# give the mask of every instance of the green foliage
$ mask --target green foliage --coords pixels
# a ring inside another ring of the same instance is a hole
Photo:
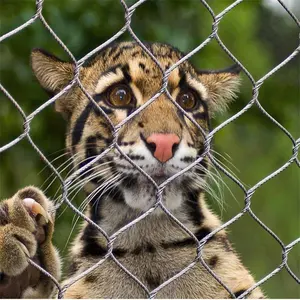
[[[297,47],[298,33],[296,25],[288,19],[288,14],[277,15],[262,5],[261,1],[252,0],[243,2],[227,14],[221,21],[218,33],[225,45],[257,80],[286,58]],[[232,169],[247,187],[252,186],[287,162],[292,154],[292,144],[288,137],[255,106],[217,133],[214,140],[215,148],[223,157],[216,155],[226,166]],[[105,0],[93,1],[65,0],[44,1],[43,15],[50,26],[76,57],[80,58],[108,39],[124,26],[124,11],[119,1]],[[167,0],[149,1],[138,7],[132,19],[132,28],[141,41],[154,41],[167,42],[187,52],[202,43],[211,33],[212,18],[200,1],[189,0]],[[31,72],[29,62],[30,50],[35,47],[43,48],[64,59],[69,59],[61,47],[38,20],[33,24],[1,43],[0,54],[1,82],[28,115],[49,98],[38,85]],[[299,215],[299,168],[293,165],[259,188],[252,197],[252,211],[287,245],[300,236]],[[295,137],[299,137],[299,59],[298,57],[269,78],[260,89],[259,100],[263,107]],[[245,263],[258,281],[281,264],[281,246],[252,218],[247,214],[229,227],[230,236]],[[0,179],[1,198],[14,194],[17,189],[31,184],[45,188],[51,181],[51,170],[47,168],[40,172],[46,166],[26,139],[0,155],[1,174]],[[65,125],[62,119],[50,106],[35,117],[31,124],[31,137],[50,161],[63,154]],[[35,10],[34,1],[20,1],[2,0],[0,35],[10,31],[31,18]],[[23,119],[11,102],[1,93],[0,105],[1,147],[15,138],[23,131]],[[224,199],[223,208],[210,199],[211,205],[224,221],[229,220],[244,208],[244,194],[234,182],[222,175],[224,182]],[[231,65],[232,61],[216,41],[212,41],[191,58],[192,62],[200,69],[221,68]],[[261,286],[271,298],[296,298],[300,296],[299,286],[286,271],[283,270]],[[72,226],[74,214],[70,209],[62,207],[58,215],[55,242],[63,254]],[[212,125],[216,126],[239,111],[252,99],[250,80],[243,74],[243,83],[240,96],[227,113],[215,119]],[[300,277],[299,244],[289,253],[289,266]],[[217,14],[233,1],[208,1]],[[49,197],[56,198],[55,193],[60,186],[57,179],[46,192]],[[66,160],[66,155],[52,162],[57,167]],[[130,34],[126,33],[118,40],[131,40]],[[77,197],[74,204],[81,205]]]

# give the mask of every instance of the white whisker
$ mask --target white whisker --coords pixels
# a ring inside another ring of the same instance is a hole
[[[232,160],[230,156],[227,154],[226,154],[229,158],[229,159],[227,158],[223,155],[216,151],[212,149],[211,148],[211,152],[215,153],[214,154],[213,155],[215,159],[217,159],[220,163],[221,161],[214,156],[214,155],[215,154],[221,157],[222,158],[229,164],[238,172],[240,172],[238,168],[233,164],[231,160]],[[225,165],[224,162],[223,164]]]
[[[106,191],[116,185],[117,182],[121,182],[122,180],[122,174],[118,174],[116,171],[113,175],[108,178],[105,182],[95,189],[92,193],[88,195],[80,205],[79,208],[78,206],[79,211],[84,212],[86,208],[95,195],[104,187],[105,187],[105,191]],[[81,216],[75,215],[72,221],[73,225],[65,245],[64,249],[64,251],[67,246],[73,232],[76,227],[77,224],[80,217]],[[104,191],[99,195],[99,199],[103,195]],[[98,201],[92,205],[97,205]],[[74,220],[75,216],[76,218],[75,222]]]

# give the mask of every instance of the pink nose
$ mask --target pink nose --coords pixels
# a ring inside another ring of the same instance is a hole
[[[153,154],[155,158],[159,160],[160,162],[164,163],[170,159],[173,155],[176,149],[173,147],[178,145],[180,141],[179,137],[175,134],[162,134],[156,133],[151,135],[146,139],[147,145],[150,150]]]

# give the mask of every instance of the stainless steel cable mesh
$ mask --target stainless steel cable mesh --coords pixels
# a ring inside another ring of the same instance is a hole
[[[201,263],[207,270],[230,294],[234,298],[234,294],[207,265],[202,256],[203,247],[210,238],[219,231],[225,228],[246,214],[250,215],[254,220],[278,242],[282,249],[282,259],[278,267],[237,298],[243,298],[258,286],[262,284],[281,270],[285,268],[295,281],[300,285],[300,279],[293,273],[288,264],[288,254],[295,245],[300,242],[300,237],[287,245],[282,242],[278,236],[255,215],[251,208],[251,198],[258,188],[287,168],[294,164],[300,168],[298,155],[300,144],[300,138],[296,138],[267,112],[259,102],[259,90],[267,79],[298,55],[300,51],[299,45],[287,58],[258,80],[254,79],[250,73],[236,57],[226,47],[218,35],[218,30],[220,22],[228,12],[245,0],[237,0],[217,15],[205,0],[199,0],[212,17],[212,30],[210,35],[198,46],[187,54],[175,64],[164,71],[159,62],[138,37],[131,27],[131,19],[136,9],[148,0],[141,0],[129,7],[124,0],[119,0],[124,9],[125,19],[125,25],[116,34],[77,61],[71,52],[49,25],[43,15],[43,0],[37,0],[35,14],[24,24],[0,37],[0,42],[3,42],[39,20],[69,56],[71,61],[75,64],[74,77],[71,83],[60,92],[28,115],[26,115],[18,103],[0,83],[0,87],[9,102],[11,101],[24,120],[24,131],[20,136],[0,148],[0,153],[9,149],[24,139],[28,140],[37,153],[60,181],[62,192],[62,202],[57,207],[64,202],[73,210],[75,214],[94,226],[106,239],[108,243],[108,252],[99,262],[76,277],[69,281],[67,285],[62,286],[46,271],[31,261],[30,262],[53,280],[58,290],[58,297],[63,298],[66,289],[101,265],[109,257],[114,260],[119,267],[138,283],[147,294],[149,298],[154,298],[160,290],[193,267],[197,263]],[[167,89],[168,78],[173,70],[212,41],[216,40],[220,46],[234,62],[238,64],[252,83],[252,98],[244,108],[207,134],[202,129],[174,100]],[[194,162],[159,185],[124,153],[117,143],[118,133],[120,128],[158,98],[162,93],[166,94],[170,100],[200,131],[203,135],[205,140],[205,146],[203,154]],[[84,88],[79,79],[80,69],[86,60],[122,35],[127,31],[131,36],[151,58],[163,73],[163,82],[160,90],[151,97],[149,101],[116,126],[113,125],[109,118]],[[78,85],[86,96],[97,108],[106,119],[112,130],[113,141],[107,149],[83,167],[77,170],[66,178],[62,178],[58,171],[45,156],[30,136],[30,128],[31,122],[38,114],[71,88],[74,84]],[[152,182],[156,189],[156,203],[145,213],[110,236],[100,227],[81,212],[69,199],[69,188],[80,173],[86,170],[97,161],[107,154],[113,148],[117,149],[127,161]],[[158,206],[197,242],[197,255],[192,263],[158,287],[151,291],[133,274],[121,264],[112,252],[115,239],[123,232],[153,212]],[[162,202],[162,193],[166,186],[177,177],[201,162],[206,155],[213,165],[240,187],[244,194],[244,207],[241,212],[199,241],[188,228],[187,228],[169,212]],[[292,155],[286,163],[250,188],[246,188],[241,181],[230,173],[219,163],[215,160],[211,150],[211,141],[215,134],[223,128],[241,116],[253,106],[255,106],[280,129],[291,141]],[[284,4],[281,0],[277,0],[283,8],[300,28],[299,20]]]

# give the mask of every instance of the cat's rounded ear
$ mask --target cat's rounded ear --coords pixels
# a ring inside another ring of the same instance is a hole
[[[65,62],[43,50],[39,49],[33,49],[31,53],[31,66],[34,73],[41,86],[46,90],[46,92],[52,96],[58,93],[71,82],[74,77],[74,71],[75,67],[73,63]],[[66,94],[56,100],[55,105],[55,110],[64,114],[70,114],[74,103],[72,104],[72,100],[68,98]]]
[[[201,82],[205,87],[207,91],[208,97],[207,101],[208,107],[210,111],[213,115],[217,112],[221,112],[226,110],[229,103],[233,101],[237,96],[241,79],[240,78],[240,73],[241,69],[238,65],[234,65],[231,67],[223,70],[213,71],[198,71],[198,77]]]
[[[33,49],[31,53],[31,63],[32,69],[37,79],[43,88],[48,92],[54,94],[58,93],[62,89],[73,79],[74,75],[74,65],[71,63],[65,62],[56,57],[41,49]]]

